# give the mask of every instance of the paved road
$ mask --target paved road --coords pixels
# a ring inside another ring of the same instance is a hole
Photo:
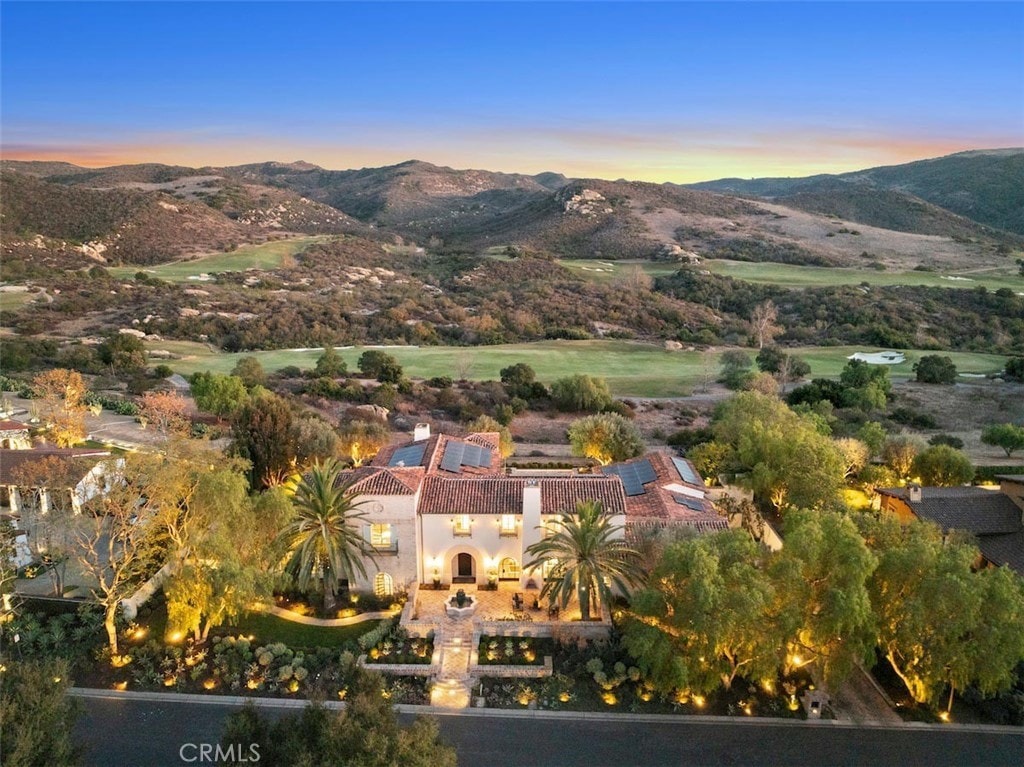
[[[1024,731],[1014,733],[917,727],[883,728],[845,726],[832,723],[803,724],[680,720],[664,722],[544,717],[522,712],[531,716],[504,717],[464,715],[439,716],[442,736],[457,748],[461,767],[518,767],[612,767],[710,765],[806,765],[830,767],[844,765],[928,765],[1005,765],[1017,767],[1024,763]],[[184,764],[178,754],[184,743],[218,742],[221,725],[232,707],[191,703],[96,699],[84,699],[85,712],[76,731],[80,741],[89,748],[86,764],[107,767],[171,767]]]

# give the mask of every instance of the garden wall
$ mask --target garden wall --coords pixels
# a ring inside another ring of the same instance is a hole
[[[439,650],[435,648],[431,664],[409,664],[367,663],[365,654],[358,655],[357,664],[365,669],[398,676],[425,676],[430,677],[440,672],[441,665],[439,655]]]

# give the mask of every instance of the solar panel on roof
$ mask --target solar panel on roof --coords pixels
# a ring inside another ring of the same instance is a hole
[[[479,450],[479,456],[477,466],[484,467],[489,467],[492,459],[492,449],[480,447]]]
[[[703,504],[699,500],[680,496],[673,496],[675,501],[677,503],[697,512],[703,512],[704,510]]]
[[[464,444],[463,451],[462,465],[477,467],[481,465],[482,455],[482,449],[478,446],[470,444]]]
[[[644,483],[636,465],[619,464],[606,467],[602,470],[606,474],[620,476],[626,496],[635,496],[645,494]]]
[[[463,457],[463,444],[456,442],[450,442],[446,445],[440,468],[443,470],[455,473],[461,473],[461,469]]]
[[[637,473],[639,479],[641,483],[646,484],[655,481],[657,477],[656,473],[649,460],[645,459],[633,464]]]
[[[421,465],[425,451],[426,445],[421,443],[401,448],[395,451],[390,458],[388,466],[417,466]]]
[[[681,458],[673,458],[672,460],[675,467],[683,480],[691,484],[699,485],[703,484],[700,478],[691,467],[688,462]]]

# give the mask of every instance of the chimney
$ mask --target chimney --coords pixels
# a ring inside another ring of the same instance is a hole
[[[416,423],[413,434],[413,440],[416,442],[425,440],[429,438],[431,434],[429,423]]]
[[[530,478],[525,480],[523,487],[522,506],[522,555],[524,563],[529,558],[526,551],[529,546],[540,541],[544,533],[539,529],[541,524],[542,497],[541,484],[538,478]],[[520,584],[524,589],[529,580],[542,580],[541,573],[523,571]]]
[[[922,487],[914,482],[908,485],[909,502],[920,502],[922,499]]]

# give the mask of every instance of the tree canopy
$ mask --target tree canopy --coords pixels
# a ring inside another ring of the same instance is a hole
[[[777,597],[769,574],[760,563],[765,554],[745,530],[730,531],[677,542],[668,546],[649,577],[650,586],[633,594],[623,642],[658,690],[687,689],[704,695],[722,684],[728,689],[738,674],[755,679],[774,676],[783,659],[787,639],[784,625],[775,617]]]
[[[391,355],[379,350],[367,350],[361,354],[356,365],[365,377],[377,379],[380,383],[398,383],[403,378],[403,369],[397,359]]]
[[[644,450],[644,444],[638,429],[631,421],[616,413],[601,413],[576,420],[568,427],[568,438],[574,454],[596,460],[603,465],[628,459],[641,455]]]
[[[827,436],[821,433],[815,419],[797,414],[778,399],[755,392],[742,392],[717,406],[712,425],[716,442],[731,446],[732,452],[731,461],[740,481],[753,491],[757,499],[770,503],[777,511],[789,506],[809,508],[827,506],[836,500],[844,479],[846,462],[838,446]]]
[[[922,485],[948,487],[966,484],[972,480],[975,474],[974,468],[968,457],[963,452],[945,444],[940,444],[929,447],[914,458],[912,465],[912,473],[921,479]]]
[[[455,750],[441,741],[435,719],[417,717],[409,727],[400,726],[395,711],[382,694],[382,682],[378,674],[361,671],[351,685],[345,709],[336,713],[315,702],[298,711],[279,717],[267,717],[250,703],[227,718],[222,735],[222,750],[235,749],[235,765],[258,763],[270,767],[335,767],[340,764],[362,767],[456,767]]]
[[[958,374],[957,369],[950,356],[938,355],[925,355],[918,362],[914,363],[913,368],[917,381],[922,383],[941,384],[955,384]]]
[[[553,526],[551,534],[528,547],[527,553],[534,558],[523,566],[526,571],[551,566],[541,592],[541,598],[549,597],[565,608],[574,597],[578,600],[583,621],[589,620],[592,606],[607,604],[611,599],[613,587],[623,594],[628,593],[629,586],[639,581],[641,575],[637,553],[623,541],[623,527],[613,523],[613,518],[599,502],[579,502],[574,512],[565,512]]]
[[[1003,449],[1007,457],[1011,457],[1015,451],[1024,449],[1024,426],[1019,426],[1009,423],[1004,424],[994,424],[987,426],[982,430],[981,441],[985,444],[999,447]]]
[[[341,355],[332,347],[329,346],[324,348],[323,352],[318,358],[315,365],[314,371],[317,377],[321,377],[338,378],[347,374],[347,364]]]
[[[551,387],[551,396],[557,408],[567,412],[597,412],[611,405],[613,399],[609,388],[604,379],[578,374],[556,380]]]

